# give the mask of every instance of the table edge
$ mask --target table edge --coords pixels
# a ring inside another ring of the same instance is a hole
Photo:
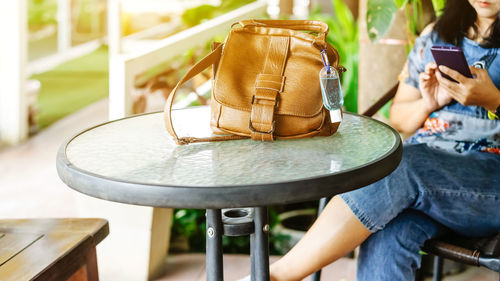
[[[388,175],[398,166],[402,156],[402,142],[399,134],[390,126],[378,120],[358,114],[348,112],[344,113],[372,120],[388,128],[393,134],[395,138],[395,144],[389,151],[380,157],[365,164],[336,173],[277,183],[222,186],[216,188],[204,186],[182,186],[174,185],[148,184],[119,180],[97,174],[78,168],[69,161],[66,155],[66,148],[72,140],[90,130],[110,123],[140,116],[162,113],[158,111],[149,113],[134,115],[102,123],[88,128],[67,139],[59,148],[56,159],[56,167],[59,176],[64,183],[73,189],[86,195],[110,201],[143,206],[178,208],[221,208],[259,206],[300,202],[318,199],[322,197],[329,197],[365,186],[381,179]],[[276,193],[282,196],[273,196],[281,200],[269,200],[268,196],[245,197],[245,203],[235,202],[233,196],[240,194],[252,194],[271,187],[276,187]],[[185,195],[190,193],[207,200],[203,203],[194,203]],[[313,192],[306,192],[299,198],[288,199],[293,193],[302,191],[306,189]],[[336,193],[330,191],[334,188],[323,189],[323,185],[334,185]],[[364,173],[364,177],[361,181],[356,176],[360,173]],[[285,190],[277,187],[291,186]],[[221,195],[221,188],[225,189]],[[186,196],[184,200],[178,200]]]

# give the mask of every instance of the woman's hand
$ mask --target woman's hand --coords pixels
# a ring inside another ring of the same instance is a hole
[[[472,105],[481,106],[491,111],[495,111],[500,104],[500,91],[493,83],[486,70],[473,67],[470,67],[470,71],[475,78],[468,78],[456,71],[445,66],[439,66],[439,70],[460,83],[456,83],[445,78],[438,72],[435,73],[440,86],[444,88],[449,95],[464,106]]]
[[[445,90],[441,87],[436,75],[437,69],[437,65],[433,62],[429,62],[425,68],[425,72],[419,73],[419,82],[421,94],[427,109],[428,113],[432,112],[442,107],[450,102],[451,98]]]

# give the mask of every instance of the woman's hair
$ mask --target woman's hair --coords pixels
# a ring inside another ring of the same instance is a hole
[[[433,29],[437,32],[438,36],[448,43],[460,46],[470,27],[473,27],[477,33],[477,28],[474,24],[477,16],[475,9],[470,4],[467,0],[446,0],[446,4],[442,15],[438,19]],[[481,46],[487,48],[493,48],[500,47],[500,13],[498,13],[496,18],[491,27],[491,32],[489,37],[485,38]]]

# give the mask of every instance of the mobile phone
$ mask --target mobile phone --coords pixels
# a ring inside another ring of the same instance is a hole
[[[453,46],[437,45],[432,45],[431,50],[432,54],[438,66],[443,65],[448,67],[456,71],[469,78],[473,78],[463,52],[461,48]],[[444,77],[454,82],[459,83],[447,75],[440,72]]]

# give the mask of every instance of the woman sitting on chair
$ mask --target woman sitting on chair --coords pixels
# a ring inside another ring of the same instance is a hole
[[[302,240],[286,255],[271,266],[271,280],[300,280],[345,255],[361,244],[361,249],[358,261],[357,280],[377,281],[390,280],[414,280],[415,272],[421,262],[419,251],[425,241],[450,230],[469,236],[487,236],[500,232],[500,122],[493,113],[500,111],[500,0],[447,0],[444,12],[434,25],[427,28],[417,40],[408,58],[406,76],[400,85],[391,108],[390,123],[401,132],[416,132],[404,145],[402,163],[391,175],[367,187],[334,197]],[[449,68],[436,66],[429,48],[437,44],[455,45],[462,48],[474,78],[468,78]],[[459,82],[453,82],[443,77],[440,72],[448,75]]]

